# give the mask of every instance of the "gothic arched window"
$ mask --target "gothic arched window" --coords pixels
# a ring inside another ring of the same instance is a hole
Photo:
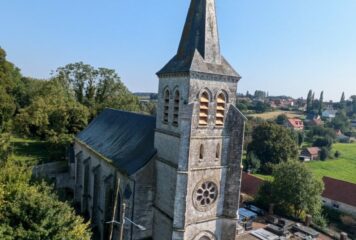
[[[164,96],[164,101],[163,118],[163,122],[167,124],[169,120],[169,106],[170,94],[168,88],[166,91],[165,89]]]
[[[173,120],[173,124],[176,126],[178,126],[179,115],[180,99],[180,94],[178,90],[177,89],[174,95],[174,105]]]
[[[226,101],[225,95],[222,93],[220,93],[217,98],[216,118],[216,125],[219,126],[223,126],[224,124],[225,113]]]
[[[199,154],[199,160],[203,160],[204,156],[204,148],[203,144],[200,145]]]
[[[200,97],[200,103],[199,120],[199,125],[201,126],[205,126],[208,124],[208,120],[209,104],[210,100],[209,96],[207,92],[203,92]]]

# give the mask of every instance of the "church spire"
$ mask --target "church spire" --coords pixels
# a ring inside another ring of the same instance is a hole
[[[177,53],[156,75],[161,76],[168,74],[184,73],[195,72],[227,76],[236,78],[237,80],[241,79],[239,75],[222,56],[220,52],[220,47],[216,15],[215,0],[191,0],[189,11],[187,17]]]
[[[192,0],[190,6],[180,43],[177,55],[178,58],[182,59],[192,57],[194,54],[195,50],[198,50],[200,54],[207,63],[220,64],[221,62],[219,39],[217,25],[215,5],[215,0]]]

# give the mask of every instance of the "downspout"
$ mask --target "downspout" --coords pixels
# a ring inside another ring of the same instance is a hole
[[[132,205],[132,209],[131,218],[133,219],[130,219],[134,222],[135,222],[134,215],[135,205],[135,201],[136,181],[133,179],[132,178],[133,184],[133,188],[132,203],[133,201]],[[134,227],[132,223],[131,226],[131,231],[130,229],[131,233],[131,237],[130,239],[132,240],[133,238],[133,227]]]

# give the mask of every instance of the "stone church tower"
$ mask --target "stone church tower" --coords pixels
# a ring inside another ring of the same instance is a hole
[[[235,106],[237,89],[237,84],[241,77],[237,73],[221,55],[216,17],[215,0],[192,0],[177,53],[157,74],[159,78],[159,91],[155,140],[155,146],[157,150],[156,169],[156,190],[154,206],[153,238],[157,240],[230,240],[235,239],[237,220],[236,213],[239,205],[241,170],[241,160],[245,118]]]

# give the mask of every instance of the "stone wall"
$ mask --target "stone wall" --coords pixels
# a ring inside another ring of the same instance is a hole
[[[124,234],[126,240],[131,239],[136,240],[152,236],[153,209],[152,209],[154,194],[154,162],[153,160],[133,176],[129,176],[118,171],[116,167],[106,160],[102,159],[98,154],[90,149],[80,142],[76,141],[74,146],[75,152],[75,163],[72,170],[75,174],[76,181],[75,188],[75,199],[80,206],[81,211],[84,215],[88,214],[88,217],[92,218],[93,224],[95,231],[95,239],[103,239],[108,225],[104,223],[113,217],[107,216],[108,210],[106,204],[106,199],[113,196],[116,184],[116,175],[120,180],[119,192],[121,201],[125,202],[127,207],[126,212],[126,217],[132,219],[136,222],[146,227],[147,231],[139,231],[126,222]],[[98,187],[94,192],[94,176],[99,176]],[[85,177],[84,169],[89,169],[88,182],[84,183]],[[119,227],[114,227],[114,239],[117,239]],[[84,195],[84,190],[85,184],[88,184],[88,194]],[[108,189],[112,189],[110,196],[108,196]],[[94,209],[95,197],[98,201]]]
[[[354,206],[349,205],[344,203],[339,202],[323,197],[322,200],[323,200],[323,204],[328,207],[332,208],[345,213],[350,214],[356,217],[356,207]],[[339,206],[338,207],[338,208],[334,206],[335,205]]]

